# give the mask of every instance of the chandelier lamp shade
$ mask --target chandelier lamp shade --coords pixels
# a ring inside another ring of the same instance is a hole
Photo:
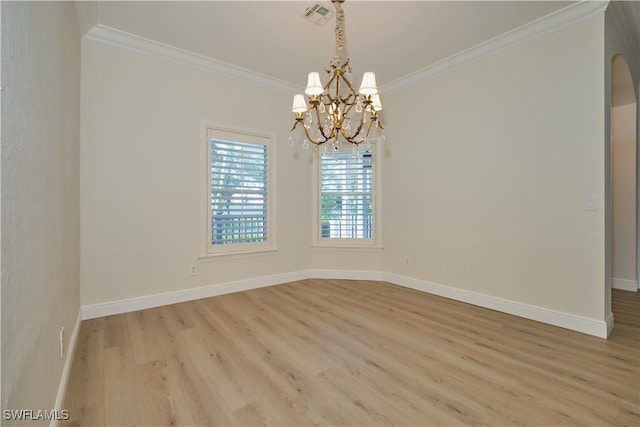
[[[336,13],[335,35],[336,39],[336,51],[329,68],[325,70],[327,77],[323,84],[318,72],[309,72],[305,94],[296,94],[293,99],[292,111],[296,116],[289,138],[289,146],[300,140],[304,148],[308,148],[311,143],[317,146],[324,145],[325,154],[329,147],[336,152],[345,143],[353,144],[354,150],[362,143],[368,148],[371,143],[384,139],[383,129],[380,123],[378,113],[382,108],[374,72],[365,72],[357,93],[351,82],[351,68],[349,60],[346,56],[346,45],[345,41],[343,0],[332,0]]]

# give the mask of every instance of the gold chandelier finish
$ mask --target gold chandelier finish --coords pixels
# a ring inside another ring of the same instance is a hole
[[[311,143],[317,146],[327,143],[335,150],[339,149],[344,141],[357,146],[363,143],[368,143],[383,136],[378,114],[382,107],[376,86],[374,73],[370,72],[365,73],[359,91],[355,90],[350,80],[351,68],[349,59],[342,60],[345,50],[344,21],[344,13],[340,5],[345,0],[332,0],[336,11],[336,53],[331,61],[330,68],[324,70],[329,77],[325,84],[321,83],[318,73],[310,73],[306,91],[307,101],[302,94],[295,95],[292,110],[296,115],[289,139],[289,145],[293,145],[295,131],[300,128],[304,137],[303,145],[304,149]]]

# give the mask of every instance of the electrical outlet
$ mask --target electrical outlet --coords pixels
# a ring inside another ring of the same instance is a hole
[[[64,333],[65,329],[66,328],[62,327],[59,334],[59,353],[61,358],[65,357],[64,356],[64,348],[65,340]]]
[[[197,276],[198,274],[198,265],[195,263],[193,263],[189,265],[189,275],[192,276]]]
[[[584,210],[587,211],[598,211],[599,207],[599,197],[596,195],[587,195],[586,197],[585,195]]]

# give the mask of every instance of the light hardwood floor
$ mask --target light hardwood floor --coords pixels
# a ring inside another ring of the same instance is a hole
[[[614,290],[615,327],[608,341],[381,282],[330,280],[308,280],[82,322],[65,405],[71,415],[65,426],[179,425],[184,426],[241,425],[413,425],[446,426],[470,425],[603,426],[638,426],[640,422],[640,357],[639,294]]]

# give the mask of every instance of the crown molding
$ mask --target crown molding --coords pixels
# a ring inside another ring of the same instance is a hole
[[[83,37],[84,39],[109,45],[152,57],[190,66],[242,82],[284,93],[291,94],[300,90],[300,86],[224,62],[213,59],[188,51],[141,37],[97,23]]]
[[[561,30],[589,19],[604,11],[608,7],[609,0],[583,0],[551,14],[449,57],[381,86],[380,91],[386,95],[412,87],[424,81],[501,50],[540,36]],[[82,37],[88,40],[102,43],[152,57],[190,66],[253,85],[288,94],[299,92],[300,86],[224,62],[138,36],[97,23]]]
[[[511,47],[529,40],[567,28],[585,21],[604,11],[608,7],[609,0],[584,0],[559,10],[553,13],[470,48],[381,86],[380,91],[386,95],[409,88],[429,79],[506,48]]]

